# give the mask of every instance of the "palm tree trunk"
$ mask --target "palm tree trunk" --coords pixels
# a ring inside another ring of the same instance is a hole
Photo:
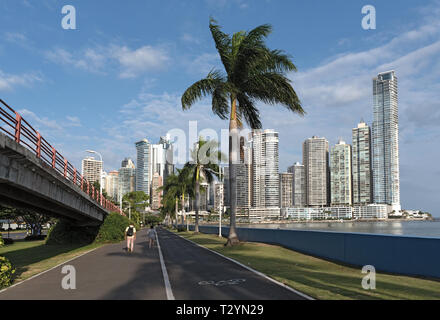
[[[178,198],[176,195],[175,204],[175,208],[176,228],[178,227]]]
[[[183,227],[184,225],[184,215],[185,211],[184,206],[184,194],[182,194],[181,204],[182,210],[182,215],[181,220]]]
[[[230,204],[230,228],[228,237],[227,246],[232,246],[239,243],[238,236],[236,232],[236,206],[237,202],[236,193],[236,165],[238,158],[238,125],[236,118],[236,99],[233,99],[232,103],[231,112],[231,116],[229,130],[229,184],[230,198],[229,196]]]
[[[195,229],[195,233],[198,233],[199,231],[199,215],[200,197],[200,186],[198,177],[198,173],[197,176],[195,186]]]

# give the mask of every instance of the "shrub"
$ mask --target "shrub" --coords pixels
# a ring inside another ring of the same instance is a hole
[[[0,236],[0,247],[4,245],[3,237],[2,239]]]
[[[26,236],[24,240],[27,241],[33,241],[44,240],[46,239],[46,235],[30,235]]]
[[[94,241],[98,231],[100,227],[92,227],[76,226],[69,222],[64,220],[60,220],[50,229],[46,238],[46,244],[49,245],[72,244],[79,244],[79,245],[92,243]]]
[[[130,220],[126,217],[119,214],[120,213],[112,212],[105,219],[99,230],[98,234],[96,238],[96,242],[118,242],[123,240],[125,232],[126,227],[130,225]],[[140,228],[135,224],[136,229]]]
[[[5,245],[9,245],[14,243],[14,240],[11,238],[4,238],[2,239],[4,244]]]
[[[0,256],[0,289],[10,286],[12,283],[13,277],[14,272],[15,274],[15,270],[8,259],[2,256]]]

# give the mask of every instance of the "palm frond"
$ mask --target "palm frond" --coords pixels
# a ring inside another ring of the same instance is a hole
[[[204,97],[212,94],[218,86],[224,82],[224,78],[221,72],[217,70],[211,70],[207,76],[207,77],[196,82],[187,89],[182,96],[181,100],[182,108],[185,110],[189,109],[194,103]]]
[[[231,58],[230,56],[231,40],[228,34],[222,33],[221,29],[216,20],[215,21],[211,16],[210,20],[209,27],[216,46],[218,52],[223,65],[227,73],[229,72],[230,68],[230,62]]]

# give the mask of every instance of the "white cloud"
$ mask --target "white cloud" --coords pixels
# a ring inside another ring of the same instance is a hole
[[[165,49],[159,47],[143,46],[137,49],[133,50],[125,46],[115,46],[111,49],[113,58],[117,59],[121,67],[120,78],[133,78],[139,75],[139,74],[164,68],[170,59]]]
[[[52,50],[45,52],[45,57],[51,61],[58,64],[77,68],[94,73],[103,73],[104,68],[106,59],[107,59],[105,55],[101,53],[94,49],[88,48],[82,52],[78,53],[73,53],[66,50],[62,48],[56,48]]]
[[[184,33],[181,37],[180,39],[185,42],[196,44],[200,44],[200,39],[188,33]]]
[[[166,50],[162,47],[144,46],[137,49],[131,49],[126,46],[111,45],[107,47],[86,48],[80,51],[68,51],[62,48],[54,48],[53,50],[45,52],[45,56],[48,60],[61,65],[70,66],[90,72],[101,74],[106,74],[109,69],[119,69],[119,76],[122,78],[133,78],[150,71],[156,71],[164,68],[170,59]]]
[[[0,71],[0,91],[8,91],[13,89],[14,87],[19,86],[30,86],[34,83],[43,81],[42,77],[40,75],[33,73],[27,73],[19,75],[10,74],[6,73],[1,70]]]

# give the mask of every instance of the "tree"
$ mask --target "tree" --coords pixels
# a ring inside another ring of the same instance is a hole
[[[184,168],[192,178],[194,184],[195,202],[195,232],[199,233],[199,217],[200,195],[200,182],[204,180],[211,184],[214,176],[220,176],[218,163],[222,160],[222,154],[217,149],[219,144],[215,141],[206,141],[200,136],[199,139],[196,143],[193,150],[191,150],[191,157],[192,161],[188,162],[184,165]]]
[[[33,210],[0,206],[0,217],[5,219],[12,220],[16,221],[16,222],[20,220],[25,222],[29,226],[31,230],[31,235],[41,235],[42,225],[49,222],[52,218],[47,215],[39,213]]]
[[[200,80],[191,85],[183,94],[181,99],[182,109],[187,110],[197,101],[206,96],[212,96],[212,112],[225,120],[229,117],[229,169],[230,177],[229,181],[231,193],[230,202],[231,211],[230,224],[230,230],[227,245],[233,245],[239,242],[236,232],[236,183],[236,172],[235,165],[238,161],[238,129],[242,127],[242,119],[253,129],[260,129],[262,125],[260,119],[259,111],[255,105],[257,101],[273,105],[279,104],[291,111],[300,115],[304,114],[300,101],[289,80],[286,76],[286,72],[297,71],[290,57],[279,50],[271,50],[265,45],[265,40],[272,30],[272,26],[265,24],[257,27],[249,32],[241,31],[235,33],[231,36],[221,31],[221,27],[211,17],[209,27],[217,50],[224,68],[224,72],[214,69],[209,72],[206,78]]]
[[[129,205],[129,209],[130,208],[137,211],[144,211],[145,209],[149,204],[149,196],[143,191],[135,191],[125,194],[122,199],[123,205],[127,208],[126,204],[127,205]]]
[[[162,206],[167,213],[171,215],[172,211],[173,205],[175,209],[175,214],[176,224],[177,226],[178,203],[178,199],[181,194],[181,190],[179,186],[179,179],[177,175],[173,174],[168,176],[164,185],[158,188],[158,190],[164,191],[164,196],[162,200]]]

